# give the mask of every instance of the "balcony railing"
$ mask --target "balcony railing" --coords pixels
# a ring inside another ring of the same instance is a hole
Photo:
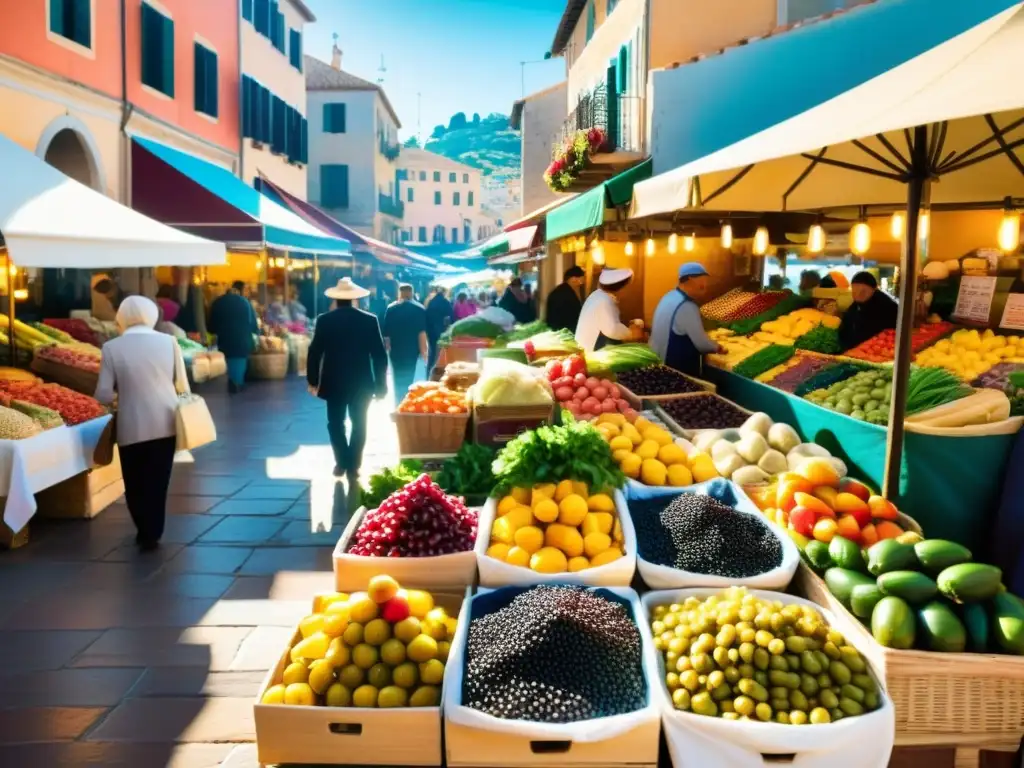
[[[610,102],[606,85],[602,84],[580,97],[575,108],[571,111],[555,138],[554,149],[556,153],[566,140],[578,131],[597,127],[603,130],[607,137],[607,151],[642,152],[642,117],[644,109],[644,99],[638,96],[615,95]]]
[[[379,150],[386,159],[393,162],[400,156],[401,150],[401,144],[396,143],[394,144],[389,143],[386,137],[380,134],[379,139]]]
[[[381,213],[398,218],[404,218],[404,204],[401,200],[395,199],[382,192],[378,192],[378,209]]]

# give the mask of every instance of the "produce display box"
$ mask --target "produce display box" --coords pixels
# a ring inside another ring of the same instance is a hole
[[[255,380],[280,380],[286,378],[288,371],[289,356],[287,350],[279,352],[262,352],[250,355],[249,360],[248,377]]]
[[[534,739],[529,735],[515,732],[514,721],[498,721],[498,728],[492,729],[468,726],[454,722],[450,716],[454,691],[458,691],[455,704],[461,702],[461,671],[452,666],[445,674],[444,715],[446,768],[625,768],[657,768],[661,726],[653,700],[645,710],[604,719],[611,721],[627,717],[638,720],[635,727],[605,739],[582,741],[569,738],[553,739]],[[462,662],[472,611],[472,600],[467,599],[452,646],[449,664],[454,665]],[[611,590],[622,598],[631,594],[643,648],[653,647],[653,640],[639,610],[639,602],[632,589],[616,588]],[[654,680],[651,659],[645,655],[644,670],[653,699]],[[585,724],[546,725],[546,729],[570,732]],[[498,719],[478,712],[481,721]]]
[[[390,575],[405,587],[419,589],[438,588],[449,592],[463,590],[475,583],[477,567],[476,555],[473,549],[463,552],[432,557],[370,557],[347,554],[348,548],[367,510],[364,506],[353,514],[345,528],[334,550],[332,558],[336,589],[341,592],[349,592],[365,590],[371,578],[377,575]],[[487,538],[489,531],[485,534],[479,526],[477,538]]]
[[[882,678],[896,709],[896,746],[938,745],[968,748],[968,754],[979,748],[1016,751],[1020,742],[1024,720],[1024,656],[977,653],[945,653],[884,648],[875,641],[870,631],[833,596],[822,579],[802,562],[794,580],[797,590],[833,615],[836,627],[857,647]],[[957,766],[978,765],[962,761],[958,755]]]
[[[44,518],[81,518],[90,519],[96,516],[123,495],[125,489],[118,449],[115,444],[113,452],[113,462],[104,466],[97,466],[42,491],[36,495],[37,513]]]
[[[99,374],[83,370],[42,358],[37,355],[33,357],[30,369],[47,381],[51,381],[91,397],[95,393]]]
[[[25,525],[18,533],[13,533],[9,527],[0,518],[0,551],[17,549],[28,544],[29,540],[29,525]],[[6,497],[0,498],[0,510],[6,504]]]
[[[290,661],[290,648],[303,637],[297,625],[290,642],[261,685],[254,704],[254,715],[258,756],[260,764],[439,766],[443,760],[441,707],[413,707],[386,709],[345,707],[337,708],[314,706],[267,705],[260,703],[267,689],[281,681],[284,670]],[[439,590],[432,593],[436,602],[463,623],[469,592],[444,592]],[[318,596],[313,600],[312,612],[319,612],[322,598]]]
[[[474,442],[491,447],[500,448],[523,432],[554,422],[556,413],[555,404],[542,405],[494,406],[474,404],[472,434]]]
[[[660,395],[638,395],[622,384],[617,384],[622,394],[623,398],[632,403],[634,402],[647,401],[655,402],[671,400],[708,393],[715,394],[717,390],[716,386],[712,383],[693,377],[681,373],[690,382],[701,387],[702,391],[677,393]]]
[[[689,439],[688,436],[699,430],[682,428],[656,401],[652,410],[655,414],[665,425],[669,430],[677,435]],[[752,415],[753,412],[734,402],[727,400],[734,407],[748,415]],[[690,393],[690,396],[706,394],[704,393]],[[725,399],[715,393],[716,398]]]
[[[459,414],[432,414],[404,413],[396,411],[391,414],[398,433],[399,452],[402,457],[420,455],[455,454],[465,441],[467,428],[470,417],[469,413]]]

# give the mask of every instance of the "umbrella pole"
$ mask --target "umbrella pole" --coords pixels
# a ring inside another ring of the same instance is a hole
[[[889,425],[887,436],[884,482],[882,491],[886,498],[895,499],[899,493],[901,463],[904,440],[904,422],[911,357],[916,285],[920,247],[919,227],[922,204],[927,200],[930,184],[927,126],[919,126],[914,129],[914,138],[908,194],[906,228],[901,256],[900,270],[899,303]]]
[[[7,286],[8,284],[8,338],[10,361],[11,367],[16,367],[15,319],[15,298],[14,294],[15,290],[14,284],[13,265],[8,251]]]

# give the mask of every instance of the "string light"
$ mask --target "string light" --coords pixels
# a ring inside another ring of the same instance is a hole
[[[655,242],[653,238],[648,238],[646,242],[645,250],[646,256],[650,257],[655,254]]]
[[[15,300],[19,301],[23,301],[28,299],[29,294],[27,289],[16,289],[14,292],[14,296]]]
[[[605,256],[603,247],[599,245],[592,249],[591,256],[592,256],[592,260],[595,265],[603,265],[605,262]]]
[[[255,267],[257,271],[261,271],[263,267],[263,263],[261,260],[257,260],[255,264]]]
[[[668,239],[668,250],[670,254],[676,254],[678,250],[678,236],[676,233],[672,233]]]
[[[767,253],[770,239],[768,229],[762,225],[756,230],[753,241],[752,249],[755,256],[763,256]]]
[[[625,256],[634,256],[634,245],[631,240],[627,242],[625,248]]]
[[[10,263],[9,268],[9,273],[11,277],[17,276],[18,271],[16,265]]]
[[[684,251],[689,252],[693,252],[695,249],[695,241],[696,239],[695,234],[687,234],[684,238],[683,245]]]
[[[852,253],[856,255],[863,255],[867,253],[871,245],[871,230],[869,224],[865,221],[860,221],[851,228],[850,235],[850,248]]]
[[[1013,253],[1018,249],[1020,242],[1020,213],[1011,209],[1004,210],[1004,213],[998,231],[997,239],[1000,250],[1006,253]]]
[[[733,242],[733,230],[730,224],[727,223],[722,225],[721,234],[721,246],[725,249],[731,249]]]
[[[819,224],[815,224],[810,227],[808,235],[807,251],[811,253],[820,253],[825,249],[826,237],[823,227]]]
[[[896,240],[902,240],[905,234],[905,228],[906,224],[904,214],[897,212],[892,214],[890,225],[890,230],[892,237]]]

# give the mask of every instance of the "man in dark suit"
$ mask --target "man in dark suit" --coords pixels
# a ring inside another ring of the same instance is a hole
[[[336,301],[336,308],[318,318],[308,353],[307,378],[310,392],[327,402],[328,430],[336,462],[334,476],[347,475],[351,484],[355,484],[361,463],[367,435],[367,411],[372,397],[382,398],[386,393],[387,357],[377,318],[371,313],[358,309],[355,303],[370,294],[347,277],[340,279],[336,287],[324,291],[327,297]],[[351,434],[346,440],[345,427],[346,414],[351,421]]]
[[[208,330],[217,336],[217,349],[224,354],[227,367],[229,393],[234,394],[241,391],[244,385],[248,359],[255,346],[253,335],[259,333],[256,317],[250,301],[245,296],[246,284],[240,280],[232,284],[232,289],[214,301],[211,307]]]
[[[582,302],[579,292],[585,278],[585,271],[580,266],[574,266],[565,271],[563,282],[554,288],[548,296],[546,308],[546,323],[553,330],[567,329],[574,334],[577,326],[582,307]]]

